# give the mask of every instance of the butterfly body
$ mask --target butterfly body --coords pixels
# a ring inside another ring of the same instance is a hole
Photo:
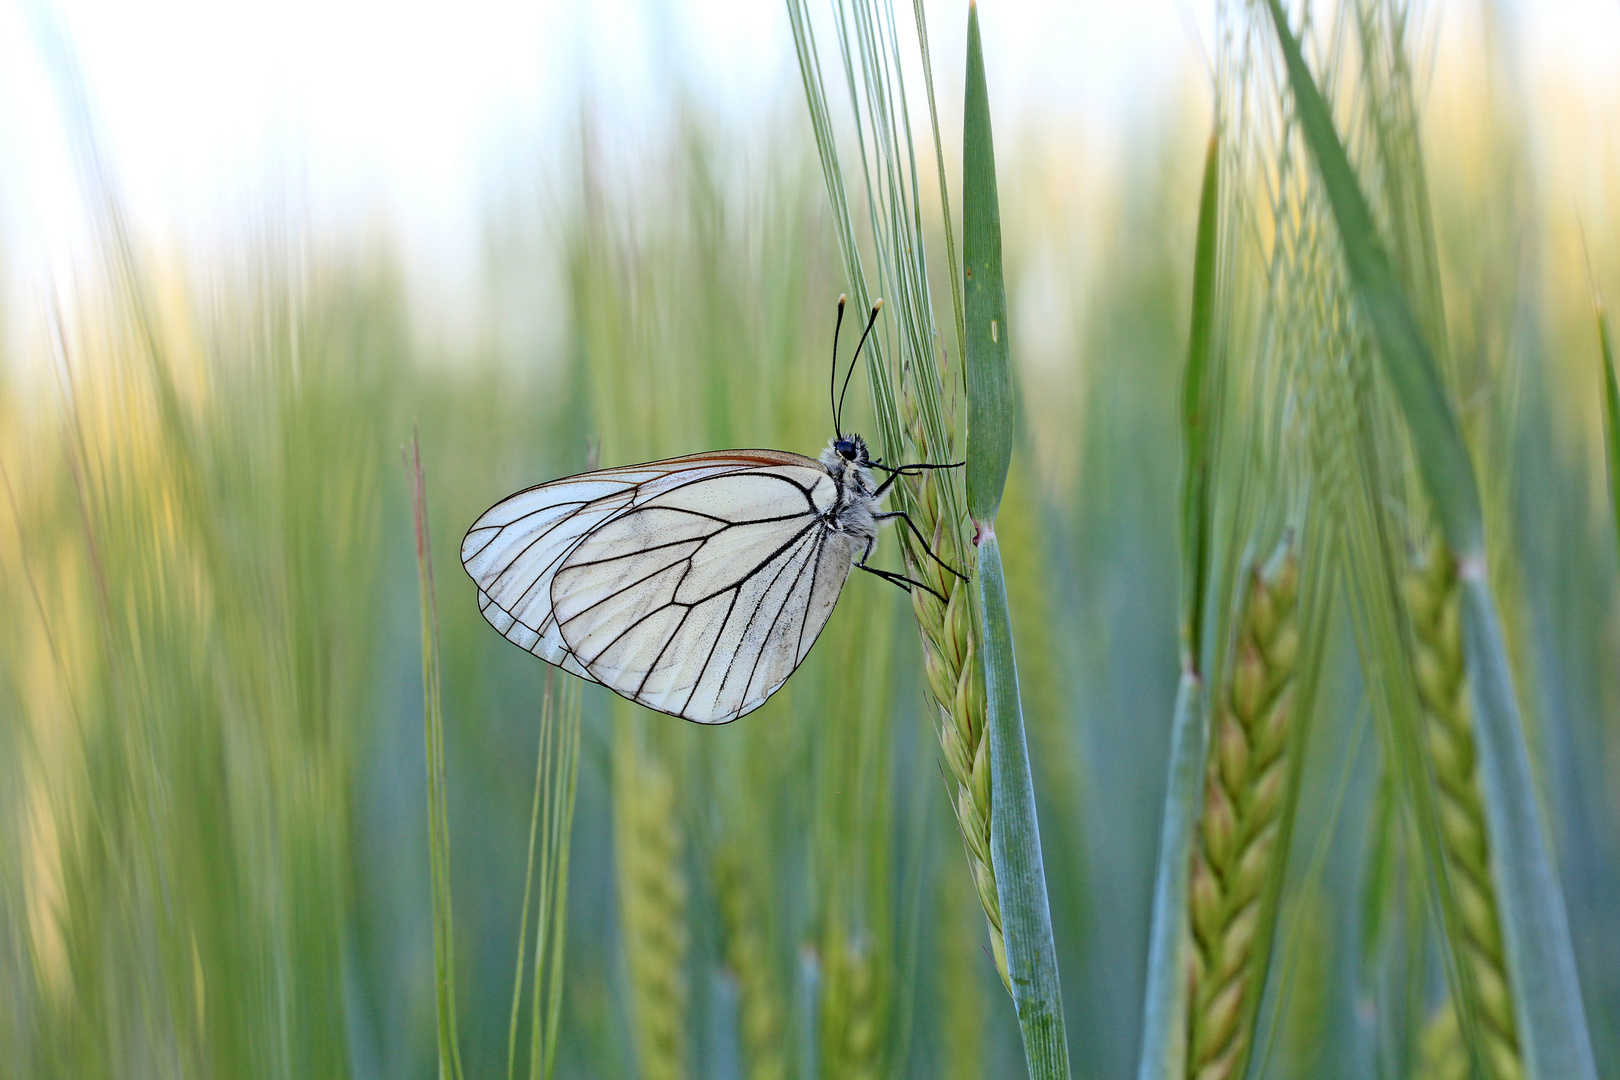
[[[848,535],[858,542],[862,559],[870,554],[876,543],[881,502],[871,482],[871,466],[865,442],[857,435],[833,439],[817,459],[835,485],[836,501],[826,514],[827,527]]]

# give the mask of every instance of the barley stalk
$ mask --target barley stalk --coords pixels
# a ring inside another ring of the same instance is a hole
[[[934,886],[937,897],[935,916],[939,920],[938,951],[939,1031],[943,1039],[939,1075],[945,1080],[978,1080],[982,1075],[985,1003],[978,965],[982,963],[974,931],[975,913],[962,882],[953,875],[939,875]]]
[[[636,744],[634,718],[621,714],[615,739],[614,762],[615,839],[625,957],[630,982],[634,1038],[642,1080],[679,1080],[685,1073],[686,989],[684,971],[686,948],[685,910],[687,889],[681,869],[682,836],[677,819],[675,783],[666,765],[643,752]]]
[[[878,1014],[877,973],[873,948],[862,939],[839,935],[826,951],[821,1000],[823,1073],[844,1080],[875,1080],[880,1074],[882,1048],[879,1037],[882,1028]]]
[[[774,977],[772,951],[764,905],[752,869],[740,844],[729,844],[721,851],[717,864],[718,893],[725,936],[725,960],[738,984],[740,1036],[749,1080],[782,1080],[786,1071],[784,1028],[786,1011]]]
[[[1439,800],[1439,815],[1448,881],[1455,895],[1463,946],[1459,951],[1468,973],[1462,989],[1478,1025],[1486,1061],[1480,1063],[1489,1080],[1520,1080],[1524,1072],[1504,955],[1498,907],[1490,872],[1490,849],[1479,780],[1462,639],[1460,593],[1456,562],[1438,542],[1423,561],[1408,573],[1404,589],[1413,633],[1414,661],[1426,743]]]
[[[1189,902],[1193,945],[1190,969],[1187,1075],[1195,1080],[1225,1080],[1242,1074],[1252,1039],[1252,1025],[1247,1023],[1270,935],[1261,923],[1274,860],[1282,855],[1277,843],[1286,796],[1299,636],[1297,619],[1298,559],[1290,550],[1268,570],[1250,571],[1223,691],[1214,703],[1202,816],[1194,854]]]
[[[961,580],[907,543],[906,552],[909,575],[948,598],[945,602],[926,590],[912,589],[913,608],[922,639],[928,687],[941,712],[938,733],[945,762],[956,785],[953,805],[977,893],[987,918],[992,956],[1003,983],[1010,986],[997,885],[991,857],[991,784],[984,681],[977,653],[977,622],[970,609],[970,593]],[[927,473],[918,481],[907,481],[912,493],[912,515],[939,557],[958,566],[959,553],[951,549],[956,531],[946,528],[937,473]],[[920,460],[939,461],[950,459],[955,446],[931,447],[910,377],[902,379],[901,416]]]
[[[1424,1025],[1418,1041],[1417,1064],[1414,1071],[1415,1080],[1468,1080],[1470,1073],[1469,1058],[1455,1010],[1448,1000]]]

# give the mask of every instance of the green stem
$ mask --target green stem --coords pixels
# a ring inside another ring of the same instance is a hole
[[[978,581],[982,623],[992,781],[991,848],[1006,940],[1008,971],[1031,1080],[1068,1080],[1070,1075],[1058,972],[1041,850],[1034,793],[1024,729],[1001,555],[992,524],[980,523]]]
[[[1172,1080],[1184,1073],[1186,1050],[1186,918],[1191,859],[1203,789],[1205,762],[1204,685],[1196,672],[1184,670],[1180,681],[1172,725],[1169,787],[1166,798],[1153,903],[1143,1021],[1143,1038],[1137,1080]]]

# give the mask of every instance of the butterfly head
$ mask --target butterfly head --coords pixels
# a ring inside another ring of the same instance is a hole
[[[845,462],[852,463],[868,464],[867,449],[865,442],[860,436],[853,435],[837,437],[832,444],[833,449]]]
[[[835,479],[842,480],[849,475],[864,475],[872,463],[865,439],[855,434],[841,434],[832,439],[820,456],[820,461]]]

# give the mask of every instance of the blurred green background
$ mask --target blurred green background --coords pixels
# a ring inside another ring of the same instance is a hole
[[[809,125],[789,71],[773,104],[739,119],[669,72],[648,77],[672,107],[655,136],[625,147],[587,97],[570,113],[562,157],[490,181],[462,337],[423,332],[401,242],[387,224],[329,229],[271,207],[206,250],[179,253],[131,217],[94,123],[66,108],[89,244],[51,287],[10,290],[0,375],[0,915],[0,1077],[429,1076],[435,1057],[417,582],[402,445],[419,426],[438,586],[461,1031],[469,1076],[502,1070],[544,668],[484,624],[455,552],[473,517],[512,490],[584,468],[731,446],[816,452],[831,432],[823,388],[841,271]],[[1019,1076],[1022,1051],[956,837],[905,598],[876,580],[852,580],[822,641],[780,695],[740,722],[713,731],[629,708],[598,687],[585,690],[559,1069],[561,1077]],[[1101,153],[1073,119],[1031,108],[997,129],[1022,432],[999,530],[1003,538],[1073,1057],[1079,1076],[1132,1076],[1176,660],[1178,400],[1207,95],[1194,68]],[[1479,379],[1462,405],[1506,417],[1498,482],[1517,561],[1514,613],[1522,680],[1601,1073],[1620,1068],[1620,601],[1599,423],[1597,349],[1588,277],[1620,296],[1619,175],[1612,133],[1589,137],[1614,107],[1525,76],[1492,7],[1448,7],[1420,101],[1454,353]],[[1296,851],[1329,845],[1325,874],[1287,893],[1284,956],[1297,968],[1268,1075],[1385,1076],[1359,906],[1377,770],[1347,628],[1341,626],[1307,771]],[[639,890],[637,934],[656,947],[626,958],[625,890]],[[71,104],[78,76],[58,59],[60,97]]]

